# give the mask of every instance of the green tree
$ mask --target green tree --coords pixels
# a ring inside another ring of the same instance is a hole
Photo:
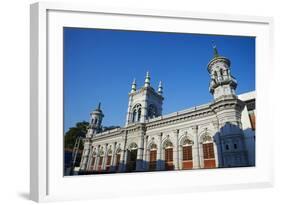
[[[64,148],[73,149],[75,142],[77,137],[85,137],[86,133],[87,133],[87,129],[89,125],[89,123],[85,121],[80,122],[76,123],[75,127],[71,127],[65,134],[64,139]],[[83,147],[81,142],[80,146],[80,150]]]

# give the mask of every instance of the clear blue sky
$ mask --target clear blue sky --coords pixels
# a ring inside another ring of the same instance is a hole
[[[212,96],[208,90],[210,77],[207,71],[207,65],[213,56],[212,41],[215,41],[220,55],[227,57],[231,60],[231,73],[238,80],[237,94],[255,90],[255,38],[251,37],[225,36],[190,34],[128,31],[69,28],[64,28],[64,130],[66,131],[78,121],[89,120],[89,114],[100,103],[105,116],[103,120],[103,126],[117,125],[124,126],[128,102],[128,96],[133,78],[137,80],[137,88],[143,87],[146,70],[150,72],[152,86],[156,89],[160,79],[163,83],[164,92],[163,115],[206,103],[212,100]]]

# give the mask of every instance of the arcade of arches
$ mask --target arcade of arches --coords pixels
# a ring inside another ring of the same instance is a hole
[[[199,150],[194,144],[194,142],[186,137],[178,143],[178,147],[168,139],[160,144],[161,148],[160,149],[159,144],[152,142],[144,147],[144,149],[140,149],[136,142],[130,143],[126,150],[123,150],[119,147],[114,150],[110,147],[105,147],[101,145],[96,145],[97,149],[93,147],[94,152],[90,155],[91,161],[87,169],[88,171],[103,172],[121,172],[144,171],[171,170],[205,168],[216,168],[215,144],[210,137],[205,138],[199,147]]]

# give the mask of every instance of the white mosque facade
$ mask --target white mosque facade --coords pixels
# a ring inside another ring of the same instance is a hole
[[[210,77],[209,91],[213,96],[213,101],[205,104],[166,115],[162,115],[162,105],[164,100],[162,83],[160,81],[157,91],[150,85],[150,75],[147,73],[144,84],[140,89],[137,89],[135,81],[133,82],[129,98],[126,122],[124,127],[102,132],[102,120],[104,116],[100,106],[95,111],[91,112],[90,124],[86,136],[83,140],[84,149],[82,155],[80,165],[80,172],[94,173],[148,171],[172,170],[212,168],[255,166],[255,91],[240,95],[236,95],[235,91],[237,86],[237,80],[231,75],[230,64],[230,60],[224,57],[219,55],[216,48],[214,48],[214,56],[208,65],[208,70]]]

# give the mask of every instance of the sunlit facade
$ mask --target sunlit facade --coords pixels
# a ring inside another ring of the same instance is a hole
[[[86,137],[83,141],[84,145],[80,166],[80,173],[109,173],[143,171],[177,170],[190,169],[255,166],[255,91],[237,96],[235,92],[237,85],[236,79],[231,75],[230,60],[218,54],[216,47],[214,47],[214,56],[208,64],[208,70],[210,77],[209,91],[214,97],[212,102],[187,109],[166,115],[162,115],[162,105],[164,100],[162,83],[160,82],[158,88],[154,89],[150,84],[150,76],[147,72],[143,86],[137,89],[136,80],[133,81],[129,95],[129,99],[126,119],[124,127],[102,132],[102,120],[104,116],[100,103],[97,109],[91,112],[90,124]]]

